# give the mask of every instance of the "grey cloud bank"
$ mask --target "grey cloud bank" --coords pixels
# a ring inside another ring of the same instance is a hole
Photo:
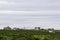
[[[15,26],[19,27],[17,26],[21,27],[19,26],[23,27],[26,26],[28,28],[32,28],[36,26],[39,26],[43,28],[51,28],[60,29],[60,0],[0,0],[0,26],[7,26],[5,25]],[[3,27],[0,27],[1,28]]]
[[[60,29],[59,27],[60,25],[59,26],[60,22],[60,16],[50,16],[52,15],[48,16],[43,16],[45,15],[37,16],[36,15],[34,16],[31,15],[29,16],[17,14],[3,14],[5,15],[1,14],[0,15],[0,24],[1,26],[6,25],[8,25],[12,26],[10,25],[15,26],[13,25],[17,26],[17,25],[22,27],[26,26],[27,28],[32,26],[33,24],[33,27],[32,28],[36,26],[39,26],[43,28],[51,28]],[[27,25],[28,25],[28,26],[27,27]]]
[[[60,0],[1,0],[0,5],[1,3],[0,8],[0,10],[18,10],[22,11],[20,10],[25,11],[33,11],[36,10],[34,11],[39,10],[60,10],[60,5],[59,7],[60,3]]]

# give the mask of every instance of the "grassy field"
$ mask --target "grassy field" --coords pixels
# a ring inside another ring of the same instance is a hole
[[[50,32],[47,30],[0,30],[0,40],[60,40],[60,31],[59,30],[53,31],[55,32]]]

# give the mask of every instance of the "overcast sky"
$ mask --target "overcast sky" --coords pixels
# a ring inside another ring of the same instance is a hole
[[[13,26],[17,27],[15,26],[22,28],[25,26],[27,28],[34,28],[36,26],[40,26],[42,28],[51,28],[60,29],[60,0],[0,0],[0,26],[3,26],[1,27],[0,28],[4,28],[3,27],[8,25],[11,26],[15,27]]]

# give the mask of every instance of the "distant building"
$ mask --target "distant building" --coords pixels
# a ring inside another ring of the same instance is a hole
[[[49,33],[55,33],[54,28],[48,28]]]
[[[13,28],[13,30],[20,30],[20,28],[15,28],[17,27]]]
[[[48,30],[54,30],[54,28],[48,28]]]
[[[6,27],[4,27],[3,30],[10,30],[12,29],[8,26]]]
[[[35,30],[40,30],[40,27],[35,27]]]

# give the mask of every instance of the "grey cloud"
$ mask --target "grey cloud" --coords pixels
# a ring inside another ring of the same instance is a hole
[[[58,0],[6,0],[7,1],[16,3],[13,5],[8,4],[10,5],[2,5],[2,7],[0,7],[0,10],[19,10],[22,11],[20,10],[26,11],[30,11],[34,10],[32,11],[39,10],[60,10],[60,5],[59,7],[60,3],[59,4],[60,1]],[[3,0],[3,1],[4,1],[4,0]]]
[[[54,19],[55,21],[57,20],[55,19],[60,20],[59,17],[60,19],[60,16],[30,16],[18,15],[20,14],[16,15],[17,14],[14,15],[10,14],[6,15],[7,14],[0,16],[0,21],[5,21],[16,22],[18,23],[21,22],[29,21],[27,22],[31,21],[29,22],[35,21],[33,22],[38,21],[42,21],[43,22],[49,20],[53,21]],[[57,17],[58,17],[59,18],[57,18]]]
[[[59,24],[60,24],[60,12],[58,12],[60,10],[60,0],[0,0],[0,1],[8,1],[9,3],[6,4],[2,4],[0,5],[0,10],[11,10],[12,11],[12,10],[15,10],[18,11],[19,10],[19,11],[27,11],[27,12],[25,12],[25,14],[20,12],[12,12],[11,14],[0,14],[0,25],[7,25],[10,24],[13,25],[13,24],[17,24],[20,25],[20,24],[26,25],[27,26],[28,24],[35,25],[35,26],[39,26],[41,24],[43,25],[44,28],[46,27],[47,29],[49,27],[57,28],[58,29],[60,28],[60,25]],[[51,11],[51,13],[50,12],[46,12],[44,15],[44,10],[58,10],[56,13],[55,12]],[[38,13],[37,12],[35,13],[35,11],[41,11],[42,9],[43,13],[40,14],[40,12]],[[31,13],[31,12],[30,13],[28,11],[34,11],[34,12]],[[11,1],[13,4],[9,4]],[[16,13],[16,14],[12,14],[12,13]],[[17,13],[19,13],[18,15]],[[46,13],[48,13],[46,14]],[[47,26],[49,26],[47,27]],[[57,26],[59,26],[57,27]]]
[[[34,15],[36,16],[29,15],[31,16],[29,16],[17,14],[0,14],[0,26],[3,25],[12,25],[16,24],[17,26],[17,24],[23,26],[21,25],[25,26],[29,25],[29,27],[33,25],[34,28],[34,26],[38,26],[43,25],[41,27],[45,28],[51,27],[55,28],[55,26],[58,30],[59,28],[58,24],[60,24],[60,16],[50,16],[52,15],[48,16],[41,16],[43,15],[39,16]],[[58,29],[57,27],[58,25]],[[47,27],[47,26],[48,26],[49,27]],[[28,27],[27,26],[27,28],[28,28]]]

